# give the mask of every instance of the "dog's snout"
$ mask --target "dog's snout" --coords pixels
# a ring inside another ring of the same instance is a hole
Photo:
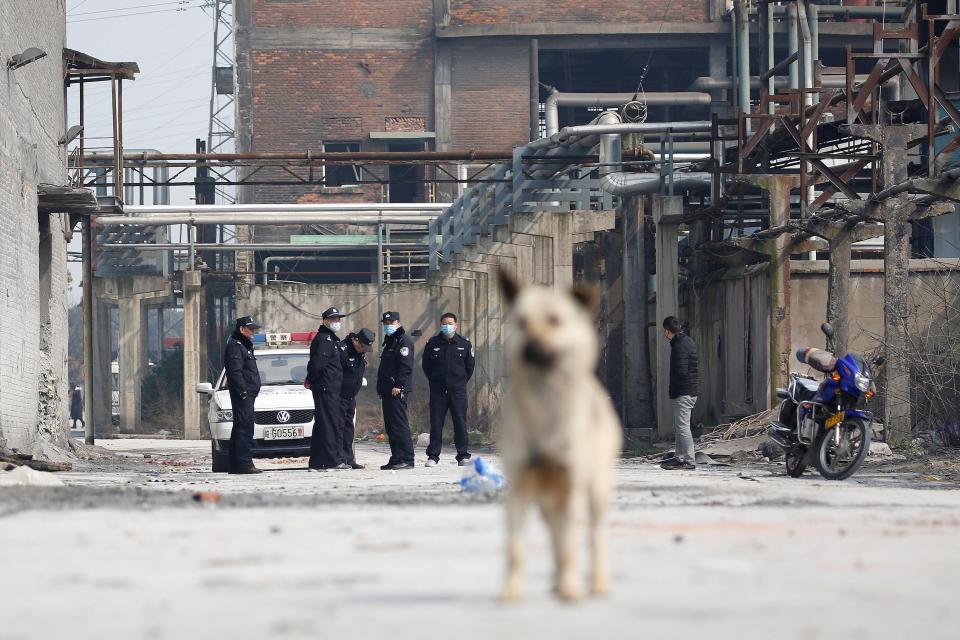
[[[540,340],[533,338],[526,342],[522,354],[523,360],[530,364],[542,367],[548,367],[554,362],[554,354],[549,351]]]

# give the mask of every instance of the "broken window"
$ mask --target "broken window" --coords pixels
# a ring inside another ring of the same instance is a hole
[[[355,164],[324,164],[324,185],[327,187],[332,187],[355,186],[360,184],[359,166]],[[360,142],[326,142],[323,146],[324,152],[360,152]]]

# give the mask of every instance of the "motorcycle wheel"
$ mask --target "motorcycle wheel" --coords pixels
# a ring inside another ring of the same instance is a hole
[[[800,477],[807,468],[807,448],[799,444],[795,444],[785,452],[785,464],[788,475],[792,477]]]
[[[870,430],[864,421],[857,418],[845,420],[834,428],[822,430],[816,439],[814,463],[819,473],[828,480],[845,480],[854,474],[862,464],[869,452]],[[837,430],[840,430],[839,443],[837,441]]]

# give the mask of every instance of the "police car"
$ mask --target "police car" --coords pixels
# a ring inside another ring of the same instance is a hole
[[[276,333],[256,334],[253,339],[261,381],[261,389],[254,405],[255,422],[252,454],[254,458],[300,457],[309,455],[314,421],[314,406],[312,393],[303,386],[309,359],[309,344],[316,332],[300,333]],[[225,370],[222,370],[215,384],[207,383],[196,384],[196,391],[209,396],[209,419],[214,473],[229,471],[229,442],[233,426],[233,417]]]

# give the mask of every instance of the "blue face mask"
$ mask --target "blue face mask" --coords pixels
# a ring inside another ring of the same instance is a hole
[[[398,327],[395,325],[390,324],[384,326],[384,331],[385,335],[390,336],[392,336],[396,331]]]
[[[332,332],[337,333],[340,331],[342,324],[339,322],[334,322],[329,325],[329,328]]]
[[[445,324],[441,325],[440,329],[443,334],[448,337],[454,335],[456,331],[456,326],[451,324]]]

